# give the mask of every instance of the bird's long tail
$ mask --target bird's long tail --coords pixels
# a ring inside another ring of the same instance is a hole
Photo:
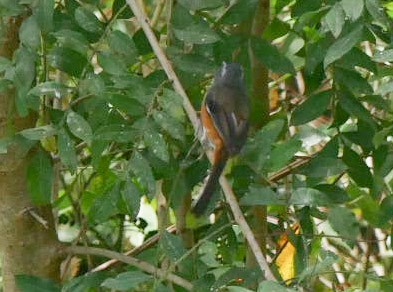
[[[200,216],[205,212],[208,205],[216,188],[218,184],[219,179],[224,169],[228,159],[228,155],[224,155],[213,165],[211,173],[203,190],[198,200],[194,206],[193,205],[192,211],[196,216]]]

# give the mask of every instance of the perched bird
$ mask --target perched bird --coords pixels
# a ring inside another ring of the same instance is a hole
[[[249,126],[250,102],[248,97],[244,80],[244,74],[242,66],[237,63],[230,63],[224,62],[220,69],[216,73],[213,84],[207,94],[202,104],[201,111],[201,122],[209,140],[212,144],[214,148],[213,161],[212,169],[209,177],[198,200],[192,209],[193,213],[198,216],[202,215],[205,211],[216,187],[220,176],[224,169],[228,159],[233,156],[239,153],[246,141]]]

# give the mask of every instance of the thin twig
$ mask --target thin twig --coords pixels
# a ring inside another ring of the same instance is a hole
[[[88,255],[92,255],[101,256],[118,260],[138,268],[139,269],[153,275],[157,275],[158,277],[163,278],[190,291],[193,289],[193,284],[186,280],[172,273],[168,273],[168,272],[158,268],[151,264],[133,257],[127,256],[123,254],[109,250],[104,249],[100,248],[80,246],[69,246],[64,248],[65,253]]]
[[[169,79],[173,81],[173,86],[177,93],[183,97],[183,106],[196,132],[199,126],[197,115],[186,93],[171,64],[166,56],[149,24],[149,22],[146,16],[141,10],[135,0],[127,0],[127,2],[145,33],[146,36],[157,57]],[[227,201],[230,206],[234,216],[235,220],[239,225],[250,246],[261,269],[264,272],[267,279],[277,281],[270,268],[246,220],[240,208],[235,195],[228,181],[227,181],[223,175],[219,180]],[[208,154],[209,160],[212,156]],[[201,141],[201,137],[197,138]]]
[[[123,254],[126,255],[132,255],[134,256],[138,254],[157,243],[158,242],[160,238],[160,234],[157,233],[144,242],[141,246],[136,247],[129,251]],[[91,272],[96,272],[101,271],[107,269],[115,264],[119,262],[120,261],[116,259],[112,259],[108,261],[103,263],[91,270]],[[176,232],[176,228],[175,225],[170,225],[166,230],[167,232],[174,233]]]

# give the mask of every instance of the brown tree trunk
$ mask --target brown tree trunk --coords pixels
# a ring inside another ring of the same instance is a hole
[[[249,48],[250,56],[250,60],[252,72],[252,93],[251,97],[252,103],[252,123],[255,128],[260,128],[268,122],[269,116],[269,91],[268,84],[269,80],[268,73],[268,69],[263,66],[257,59],[253,53],[251,47]],[[259,244],[263,253],[266,254],[267,221],[267,206],[254,206],[252,209],[252,218],[250,225]],[[263,32],[270,22],[270,0],[260,0],[253,19],[250,34],[255,37],[261,37]],[[257,265],[255,258],[250,248],[248,248],[247,257],[247,267],[253,267]]]
[[[0,252],[4,258],[2,266],[4,291],[10,292],[17,291],[15,280],[15,275],[22,274],[27,274],[59,280],[60,261],[57,255],[57,247],[58,243],[53,221],[51,206],[37,208],[33,206],[27,191],[26,169],[31,155],[23,153],[23,148],[14,142],[5,154],[0,154]],[[0,95],[0,138],[4,138],[11,131],[16,132],[26,128],[34,127],[36,118],[32,114],[26,117],[11,116],[14,100],[14,92],[10,91]],[[18,33],[22,18],[10,18],[6,26],[3,30],[2,43],[0,49],[0,56],[11,59],[19,44]]]

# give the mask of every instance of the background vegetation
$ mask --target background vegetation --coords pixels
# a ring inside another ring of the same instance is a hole
[[[391,235],[393,214],[393,133],[391,92],[393,88],[392,2],[373,0],[241,0],[158,0],[154,1],[114,0],[1,0],[0,5],[1,25],[0,72],[0,242],[4,291],[188,291],[393,291],[393,255]],[[197,219],[188,214],[192,198],[196,197],[210,165],[196,139],[195,119],[186,98],[198,109],[215,72],[224,60],[243,64],[253,105],[252,126],[249,139],[241,155],[229,164],[226,173],[253,233],[246,231],[218,190],[208,209],[213,215]],[[142,9],[169,61],[164,66],[166,70],[172,65],[187,95],[182,92],[173,76],[167,76],[153,40],[147,37],[129,4]],[[264,277],[258,252],[248,246],[246,238],[254,235],[274,274]]]

